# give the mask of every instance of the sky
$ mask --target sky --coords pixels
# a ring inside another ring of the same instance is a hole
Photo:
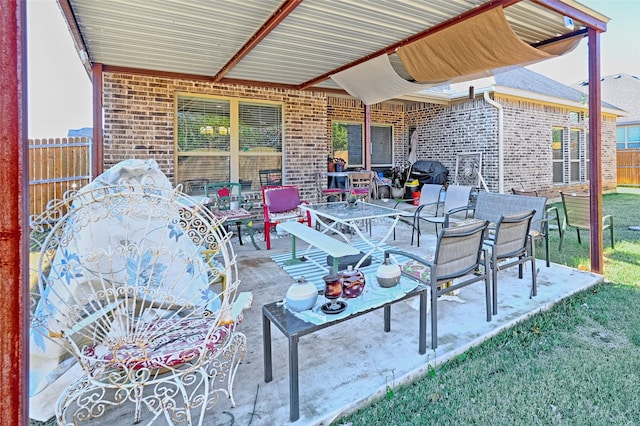
[[[72,38],[55,0],[27,0],[28,15],[27,19],[28,81],[28,135],[29,139],[66,137],[68,130],[92,126],[92,105],[91,82],[75,49]],[[640,38],[636,29],[640,18],[640,0],[580,0],[582,4],[610,18],[607,31],[601,34],[601,76],[623,73],[640,76]],[[529,66],[529,69],[568,85],[588,79],[588,63],[587,42],[585,38],[574,51],[564,56]]]
[[[626,74],[640,76],[640,39],[637,28],[640,17],[640,0],[579,0],[580,3],[610,18],[606,31],[600,35],[601,76],[617,74]],[[586,37],[575,50],[563,56],[538,63],[527,68],[563,83],[569,85],[588,79],[588,59],[587,42]]]

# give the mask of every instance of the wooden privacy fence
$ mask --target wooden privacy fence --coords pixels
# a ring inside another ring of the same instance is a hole
[[[617,150],[617,183],[620,185],[640,185],[640,150],[636,149],[624,149],[622,150]]]
[[[60,198],[69,189],[78,189],[90,182],[91,178],[91,138],[83,137],[75,138],[49,139],[41,139],[29,140],[29,180],[30,214],[40,214],[51,199]]]

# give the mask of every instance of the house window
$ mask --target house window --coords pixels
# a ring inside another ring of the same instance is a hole
[[[570,111],[569,114],[569,122],[574,123],[579,123],[581,118],[581,113],[577,111]]]
[[[184,94],[178,94],[176,100],[176,182],[183,183],[185,191],[192,194],[203,193],[204,184],[210,182],[239,181],[245,190],[260,190],[258,171],[264,169],[282,169],[283,157],[283,128],[282,105],[270,103]]]
[[[617,149],[625,149],[626,147],[626,128],[624,127],[617,127],[616,130],[616,143]]]
[[[362,123],[355,123],[335,122],[332,123],[332,136],[333,156],[344,159],[349,167],[364,167],[364,132]],[[391,125],[371,125],[371,154],[372,166],[390,166],[393,162],[393,130]]]
[[[569,150],[569,160],[570,182],[580,182],[580,156],[581,152],[580,141],[580,135],[581,133],[579,129],[570,129]]]
[[[552,133],[552,157],[553,183],[564,183],[563,175],[564,157],[563,151],[564,139],[564,128],[553,128]]]
[[[342,158],[350,167],[362,167],[364,163],[363,158],[363,125],[359,123],[352,123],[332,122],[332,133],[333,155],[336,158]]]
[[[640,149],[640,125],[636,125],[634,126],[621,126],[617,127],[616,133],[617,147],[619,149]]]
[[[585,153],[585,180],[589,182],[590,176],[590,142],[589,133],[587,130],[586,134],[585,143],[584,155]]]
[[[640,126],[628,126],[627,129],[627,148],[640,148]]]
[[[392,126],[371,125],[372,161],[372,166],[391,166],[393,162],[393,149]]]

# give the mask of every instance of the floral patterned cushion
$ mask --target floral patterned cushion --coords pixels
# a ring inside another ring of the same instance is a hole
[[[410,260],[401,265],[402,271],[423,281],[428,282],[430,278],[430,268],[426,265],[422,263],[418,262],[414,260]],[[425,260],[433,261],[435,252],[434,248],[430,248],[424,256]]]
[[[270,223],[279,223],[285,221],[295,219],[304,216],[305,214],[301,208],[299,207],[289,211],[278,213],[270,212],[269,219]]]
[[[103,345],[96,345],[83,348],[84,355],[113,365],[118,368],[130,368],[136,370],[145,368],[151,370],[175,367],[195,359],[201,355],[201,351],[205,348],[210,351],[214,351],[218,349],[221,342],[223,343],[237,323],[241,321],[241,317],[234,323],[217,327],[213,333],[208,336],[213,318],[205,318],[181,319],[180,320],[164,319],[154,321],[149,324],[149,331],[158,330],[157,335],[146,344],[123,343],[108,347]]]

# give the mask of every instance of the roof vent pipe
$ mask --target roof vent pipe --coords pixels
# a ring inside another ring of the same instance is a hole
[[[503,109],[502,105],[492,99],[489,95],[489,91],[484,91],[484,101],[496,108],[498,112],[498,193],[504,193],[504,128]]]

